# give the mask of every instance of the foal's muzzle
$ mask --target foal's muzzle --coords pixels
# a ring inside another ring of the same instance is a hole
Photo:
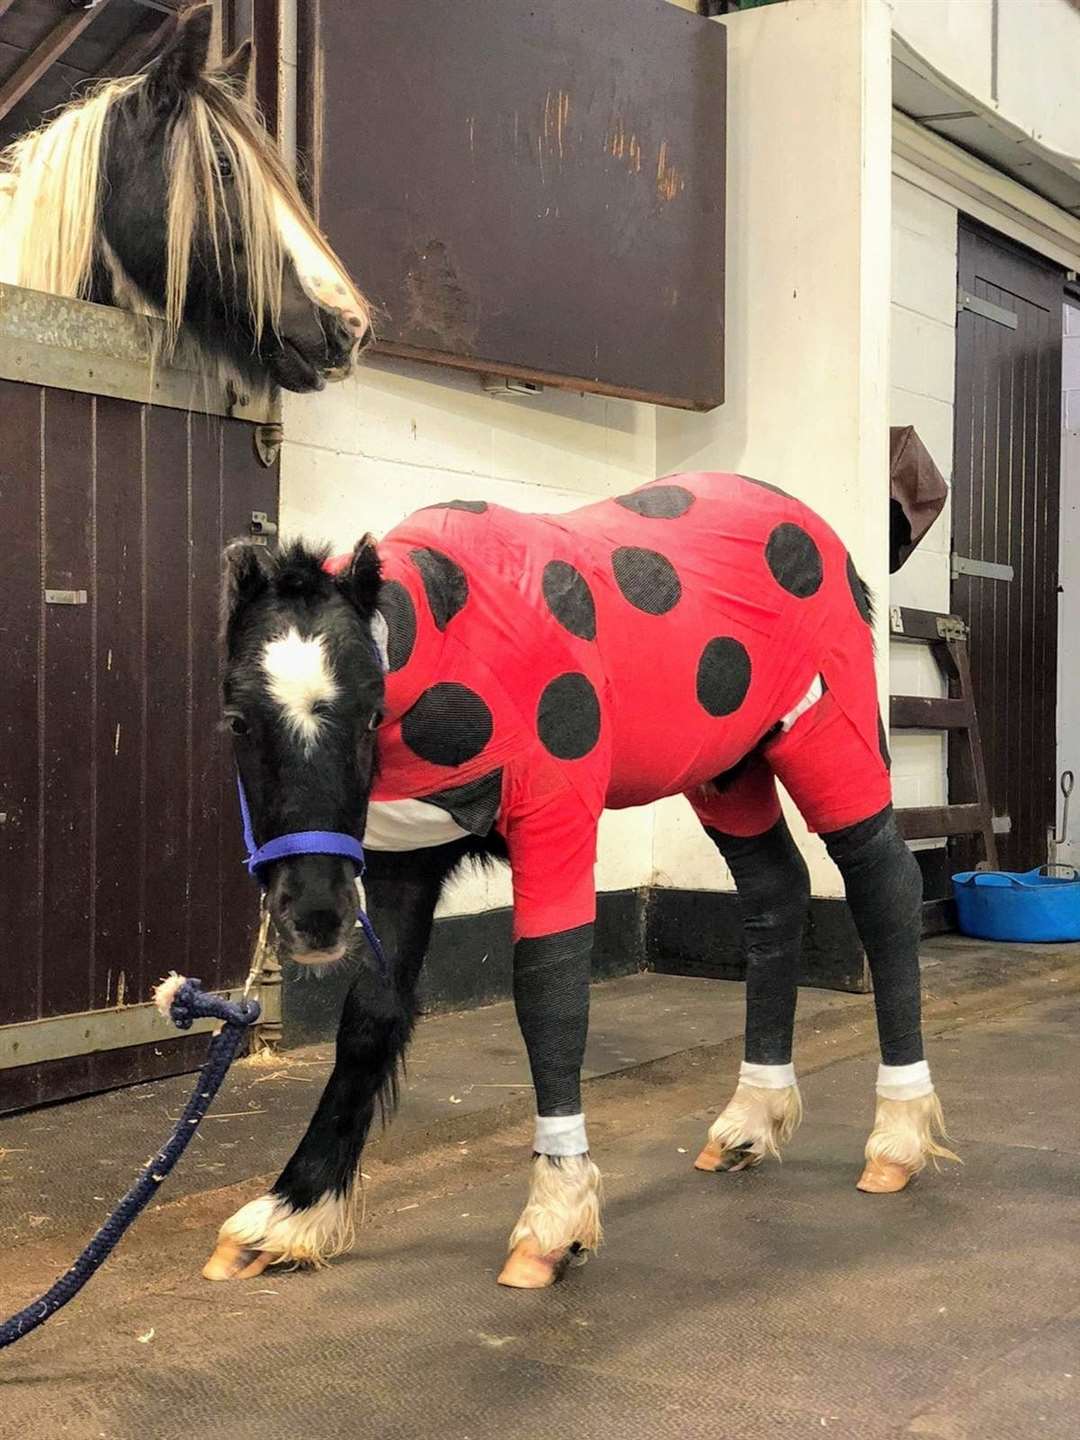
[[[268,890],[268,901],[285,957],[301,964],[323,965],[335,963],[343,958],[356,923],[357,901],[354,866],[350,860],[330,855],[307,855],[276,865]]]

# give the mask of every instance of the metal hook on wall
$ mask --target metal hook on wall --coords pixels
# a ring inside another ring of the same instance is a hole
[[[1063,845],[1067,839],[1068,828],[1069,802],[1074,783],[1074,774],[1070,769],[1062,772],[1060,783],[1060,788],[1063,798],[1063,807],[1061,829],[1060,834],[1055,834],[1054,840],[1056,845]]]

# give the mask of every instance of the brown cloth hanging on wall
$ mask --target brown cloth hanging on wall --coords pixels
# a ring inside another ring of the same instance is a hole
[[[912,425],[890,428],[890,574],[900,569],[943,509],[948,495],[948,485]]]

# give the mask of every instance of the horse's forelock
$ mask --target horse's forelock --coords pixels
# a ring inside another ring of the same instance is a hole
[[[283,598],[317,599],[321,597],[330,598],[335,592],[335,585],[325,566],[330,553],[329,547],[313,547],[302,541],[295,541],[286,545],[274,559],[272,581],[275,592]]]

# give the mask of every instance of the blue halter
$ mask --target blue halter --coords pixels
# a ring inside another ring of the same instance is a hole
[[[365,869],[364,851],[361,843],[354,837],[343,832],[323,831],[308,831],[294,832],[277,837],[260,846],[256,844],[249,807],[241,775],[237,770],[237,785],[244,837],[248,853],[245,863],[251,875],[265,887],[261,871],[263,867],[273,862],[299,855],[334,855],[353,860],[358,877],[363,876]],[[375,958],[383,979],[389,979],[389,971],[381,945],[370,919],[362,907],[358,907],[357,918]]]

